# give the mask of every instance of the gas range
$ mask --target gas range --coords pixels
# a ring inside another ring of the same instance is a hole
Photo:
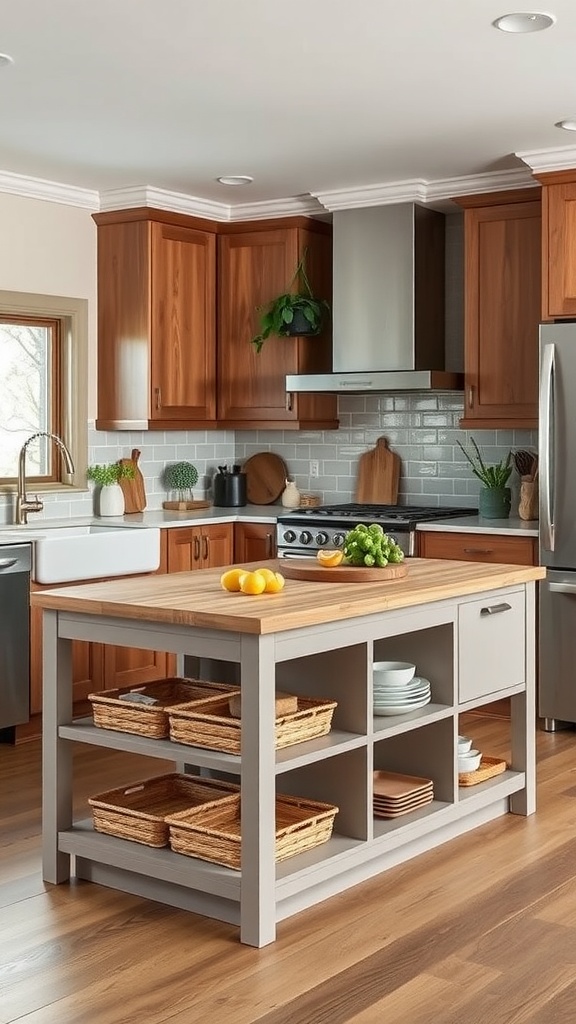
[[[384,505],[344,503],[339,504],[302,508],[280,515],[277,522],[277,545],[279,558],[314,556],[320,548],[337,548],[342,546],[347,532],[358,524],[379,523],[385,532],[391,535],[407,555],[414,555],[416,526],[420,523],[477,514],[478,508],[457,507]]]

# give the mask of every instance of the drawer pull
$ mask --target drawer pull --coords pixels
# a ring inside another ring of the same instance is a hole
[[[482,607],[480,614],[483,615],[491,615],[496,614],[510,610],[512,606],[508,602],[504,602],[494,605]]]
[[[464,553],[471,554],[477,554],[488,555],[493,553],[493,549],[481,548],[464,548]]]

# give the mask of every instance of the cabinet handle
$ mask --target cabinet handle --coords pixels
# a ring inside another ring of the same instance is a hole
[[[472,408],[474,403],[474,387],[473,385],[469,385],[468,390],[468,402],[469,408]]]
[[[502,602],[502,603],[490,606],[486,606],[481,609],[480,614],[483,615],[491,615],[501,613],[511,609],[511,605],[506,602]]]
[[[161,409],[162,405],[161,398],[161,389],[159,388],[155,388],[156,404],[156,409],[157,411]]]
[[[266,537],[266,557],[269,558],[272,556],[272,534],[267,532]]]
[[[473,554],[477,554],[488,555],[493,553],[493,549],[479,548],[464,548],[464,553]]]
[[[200,542],[199,537],[195,537],[194,540],[194,556],[193,556],[195,561],[199,561],[200,557]]]
[[[291,412],[293,407],[293,393],[287,391],[286,396],[286,406],[285,404],[286,411]]]
[[[208,537],[204,534],[203,541],[203,557],[206,561],[208,559],[209,551],[209,542]]]

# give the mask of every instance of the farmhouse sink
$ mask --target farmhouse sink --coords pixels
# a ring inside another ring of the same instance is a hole
[[[55,584],[80,580],[88,580],[153,571],[160,566],[160,528],[128,528],[119,526],[93,524],[60,527],[26,528],[0,531],[0,542],[27,541],[33,546],[32,579],[38,583]]]

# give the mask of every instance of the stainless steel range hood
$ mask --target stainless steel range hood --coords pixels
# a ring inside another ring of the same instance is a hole
[[[333,219],[333,373],[287,375],[286,391],[338,393],[439,390],[464,390],[463,375],[444,370],[444,297],[445,275],[444,214],[410,203],[335,212]]]

